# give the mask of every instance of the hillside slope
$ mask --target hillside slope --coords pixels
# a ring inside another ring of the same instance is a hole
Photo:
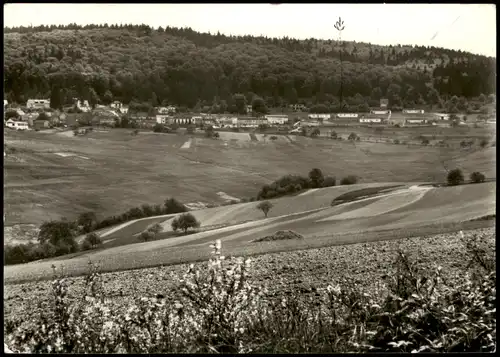
[[[433,47],[391,46],[385,47],[362,43],[346,43],[342,45],[334,41],[282,39],[246,36],[240,37],[204,34],[187,29],[167,28],[153,29],[147,26],[71,25],[5,29],[4,38],[4,66],[6,93],[10,101],[24,102],[27,98],[52,97],[54,102],[72,103],[72,98],[78,96],[94,102],[109,102],[116,98],[127,103],[134,99],[154,105],[163,102],[189,107],[206,107],[221,111],[229,109],[239,110],[244,107],[233,101],[233,93],[243,93],[248,103],[255,94],[265,99],[268,107],[278,107],[287,103],[329,104],[335,106],[340,92],[340,59],[342,51],[343,67],[343,95],[351,109],[356,110],[367,105],[378,105],[380,97],[389,97],[392,106],[408,106],[441,103],[440,96],[450,96],[449,109],[464,110],[468,105],[467,100],[494,92],[496,59]],[[488,98],[482,96],[475,105],[477,110]]]

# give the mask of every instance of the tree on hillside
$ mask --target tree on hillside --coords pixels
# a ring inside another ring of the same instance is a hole
[[[78,227],[79,226],[81,226],[81,232],[84,233],[88,233],[92,230],[92,226],[97,222],[97,218],[95,213],[93,212],[85,212],[81,214],[80,214],[77,220]]]
[[[233,103],[236,113],[241,114],[246,114],[247,112],[247,107],[246,109],[247,102],[246,97],[242,94],[234,94],[232,100],[233,98]]]
[[[310,183],[312,188],[317,188],[322,187],[322,185],[324,181],[324,176],[321,170],[317,168],[313,168],[309,173],[309,178],[311,183]]]
[[[256,207],[257,209],[262,211],[265,215],[266,219],[268,216],[268,214],[271,209],[273,206],[273,204],[269,201],[262,201],[264,202],[260,202]]]
[[[103,243],[102,242],[99,236],[95,233],[89,233],[85,238],[85,239],[89,244],[92,250],[93,249],[95,248],[99,245]]]
[[[196,218],[190,213],[184,213],[177,217],[173,220],[171,226],[175,233],[178,230],[183,230],[185,235],[189,229],[192,228],[199,228],[200,226],[200,222],[196,220]]]
[[[187,207],[178,201],[174,198],[169,198],[165,201],[164,206],[164,213],[167,214],[172,214],[176,213],[187,212],[188,211]]]
[[[54,109],[62,109],[63,105],[63,101],[61,89],[59,86],[55,86],[51,89],[50,100],[50,107]]]
[[[453,186],[459,185],[465,182],[464,177],[464,176],[461,170],[457,168],[448,172],[447,179],[448,185]]]
[[[473,172],[472,174],[471,172],[470,178],[471,182],[476,183],[481,183],[485,181],[485,175],[479,172]]]
[[[356,176],[352,175],[349,175],[341,179],[340,184],[343,185],[347,185],[356,184],[358,182],[358,178]]]
[[[75,238],[75,227],[74,223],[64,220],[60,221],[51,221],[45,222],[41,225],[40,230],[38,234],[38,241],[42,244],[46,243],[50,243],[55,246],[62,245],[72,246],[75,245],[74,236]]]

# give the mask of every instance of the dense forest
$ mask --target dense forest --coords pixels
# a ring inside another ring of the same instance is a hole
[[[66,26],[49,26],[4,28],[4,71],[5,95],[9,102],[23,103],[29,98],[51,98],[53,106],[68,104],[76,97],[103,104],[116,100],[128,103],[171,104],[188,108],[209,107],[215,111],[224,111],[233,106],[236,93],[249,102],[256,97],[261,97],[268,107],[279,107],[297,103],[340,109],[339,102],[343,98],[342,108],[355,110],[379,105],[379,98],[389,98],[391,107],[411,107],[429,105],[445,108],[450,111],[465,110],[472,101],[489,102],[494,101],[496,59],[442,48],[399,45],[383,46],[362,43],[328,40],[255,37],[200,33],[188,28],[161,27],[154,29],[146,25],[93,25],[81,26],[75,24]]]

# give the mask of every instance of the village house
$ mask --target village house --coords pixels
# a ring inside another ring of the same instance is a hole
[[[119,109],[123,107],[123,104],[119,101],[113,101],[110,105],[110,107],[115,109]]]
[[[76,98],[74,98],[74,102],[77,108],[83,112],[88,112],[91,110],[91,106],[89,104],[88,100],[83,100],[83,101]]]
[[[314,113],[316,114],[308,114],[308,119],[317,120],[328,120],[332,117],[331,116],[330,114],[320,114]]]
[[[306,106],[303,104],[292,104],[288,106],[290,109],[296,112],[302,112],[306,110]]]
[[[284,125],[288,123],[289,119],[287,115],[266,115],[265,118],[268,121],[269,125]]]
[[[360,118],[359,121],[361,123],[381,123],[382,121],[382,119],[380,118]]]
[[[268,124],[268,120],[265,118],[245,117],[238,117],[237,120],[237,126],[240,127],[253,127],[255,128],[262,124]]]
[[[129,119],[132,120],[140,121],[142,120],[146,120],[151,117],[150,116],[147,112],[137,112],[133,113],[130,113],[129,115]]]
[[[359,118],[359,114],[357,113],[337,113],[336,116],[336,118],[341,119],[357,119]]]
[[[17,130],[29,130],[28,122],[17,120],[10,119],[6,121],[5,125],[9,128]]]
[[[156,117],[156,123],[159,124],[167,124],[169,121],[170,116],[167,114],[157,114]]]
[[[192,119],[191,117],[183,116],[177,116],[175,117],[170,117],[169,120],[169,124],[186,125],[192,124]]]
[[[26,106],[27,108],[32,109],[38,110],[43,109],[49,109],[50,107],[50,100],[48,99],[28,99]]]
[[[158,114],[175,114],[176,110],[177,109],[173,106],[169,106],[165,107],[159,107],[155,108]]]
[[[237,117],[231,117],[223,116],[218,119],[219,124],[223,127],[236,127],[237,125],[237,121],[238,121]]]

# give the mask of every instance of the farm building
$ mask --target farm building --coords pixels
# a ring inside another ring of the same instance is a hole
[[[361,123],[382,123],[382,119],[380,118],[360,118],[359,121]]]
[[[427,122],[427,120],[422,118],[418,119],[414,118],[410,119],[405,119],[405,125],[419,125],[426,124]]]
[[[359,114],[357,113],[337,113],[336,116],[336,118],[343,119],[357,119],[359,118]]]
[[[145,120],[149,118],[150,117],[148,113],[144,112],[135,112],[137,113],[133,113],[129,114],[129,119],[132,120]]]
[[[50,107],[50,100],[46,99],[28,99],[26,106],[30,109],[49,109]]]
[[[319,120],[328,120],[332,117],[331,116],[330,114],[319,114],[315,113],[317,114],[310,114],[308,115],[308,119]]]
[[[27,130],[29,129],[28,122],[10,119],[8,120],[7,120],[5,124],[9,128],[17,130]]]
[[[247,117],[240,117],[238,118],[237,119],[237,126],[240,127],[257,127],[262,124],[268,124],[268,123],[267,119],[263,118]]]
[[[192,118],[186,117],[187,116],[184,116],[180,117],[170,117],[169,120],[169,124],[173,124],[184,125],[192,124]]]
[[[266,115],[265,117],[270,125],[274,125],[278,124],[279,125],[283,125],[288,123],[289,119],[287,115]]]
[[[218,121],[224,127],[228,127],[226,126],[232,127],[236,127],[237,125],[238,118],[236,117],[230,117],[222,116],[224,117],[220,117]]]

